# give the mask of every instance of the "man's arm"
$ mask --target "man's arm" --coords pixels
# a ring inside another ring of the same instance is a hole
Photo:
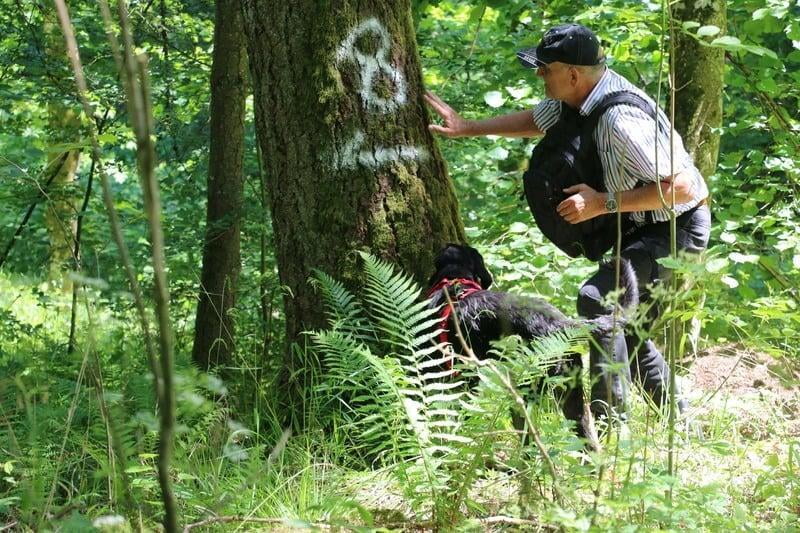
[[[693,198],[693,182],[691,176],[688,172],[679,172],[669,181],[662,181],[650,184],[634,189],[621,192],[618,197],[618,209],[622,212],[650,211],[664,208],[657,187],[660,187],[667,206],[671,205],[674,188],[676,205],[690,202]],[[570,223],[578,223],[608,213],[605,206],[607,193],[597,191],[585,184],[579,184],[563,190],[571,195],[557,206],[558,213]]]
[[[436,95],[428,90],[425,95],[425,100],[444,121],[443,125],[430,124],[429,129],[433,132],[449,137],[496,135],[508,137],[531,137],[544,134],[536,125],[533,119],[533,113],[529,111],[516,112],[486,119],[474,121],[464,119],[453,109]]]

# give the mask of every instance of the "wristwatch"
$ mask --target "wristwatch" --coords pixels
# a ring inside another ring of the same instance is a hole
[[[619,207],[614,192],[608,192],[605,204],[605,207],[608,213],[616,213]]]

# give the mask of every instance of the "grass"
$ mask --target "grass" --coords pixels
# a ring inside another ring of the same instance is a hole
[[[502,529],[515,519],[515,526],[534,530],[562,527],[566,530],[791,530],[799,528],[800,484],[797,480],[800,439],[789,392],[778,391],[776,382],[759,391],[724,386],[693,392],[693,430],[680,433],[677,479],[666,475],[666,422],[649,411],[635,393],[626,430],[612,438],[604,453],[589,457],[582,452],[549,399],[533,407],[533,415],[559,473],[560,491],[570,496],[562,507],[553,503],[549,478],[535,452],[522,449],[507,419],[492,436],[494,463],[469,466],[480,470],[459,518],[450,526],[463,530]],[[126,314],[111,310],[96,292],[88,296],[93,321],[103,326],[95,331],[105,395],[123,444],[123,458],[109,451],[109,427],[100,414],[98,395],[85,375],[77,381],[84,358],[65,356],[67,296],[14,276],[0,275],[0,311],[5,312],[0,341],[0,526],[21,530],[85,530],[96,526],[115,531],[158,529],[162,510],[156,472],[156,431],[154,404],[144,356]],[[282,439],[283,429],[270,411],[239,411],[238,391],[257,386],[266,406],[279,392],[251,382],[222,383],[188,366],[185,355],[178,362],[178,424],[173,480],[183,526],[213,517],[237,517],[226,522],[205,524],[201,530],[304,529],[320,523],[348,529],[387,527],[399,529],[429,525],[423,509],[411,507],[394,475],[395,463],[377,467],[354,457],[346,428],[309,426],[304,432]],[[119,493],[125,472],[131,489],[131,504]],[[753,369],[743,366],[731,373],[730,385]],[[672,485],[676,500],[669,506],[665,490]],[[607,465],[601,483],[597,479],[599,464]]]

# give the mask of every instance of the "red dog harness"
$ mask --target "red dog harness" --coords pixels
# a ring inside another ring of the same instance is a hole
[[[459,289],[456,294],[456,301],[461,300],[467,296],[484,289],[478,283],[472,280],[464,278],[449,279],[444,278],[431,288],[427,293],[427,297],[430,298],[439,290],[444,290],[457,285]],[[440,327],[443,331],[439,336],[438,340],[443,343],[449,343],[447,324],[448,320],[453,310],[453,306],[447,304],[445,299],[445,302],[440,313],[441,318]],[[448,365],[448,370],[452,365],[452,360]]]

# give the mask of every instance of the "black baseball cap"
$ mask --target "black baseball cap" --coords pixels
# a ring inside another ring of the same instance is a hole
[[[539,44],[535,47],[522,50],[517,53],[517,57],[525,68],[537,68],[556,61],[572,65],[582,65],[587,66],[596,65],[604,62],[605,58],[601,50],[599,39],[591,30],[581,24],[571,23],[553,27],[546,32]]]

